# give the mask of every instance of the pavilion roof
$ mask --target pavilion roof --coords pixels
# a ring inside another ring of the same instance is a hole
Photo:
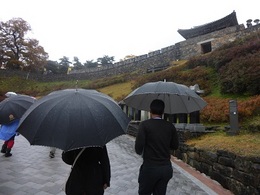
[[[188,29],[179,29],[178,32],[181,35],[186,39],[197,37],[202,35],[206,34],[223,29],[229,27],[235,26],[239,24],[238,23],[235,10],[232,13],[218,20],[202,25],[193,27],[194,28]]]

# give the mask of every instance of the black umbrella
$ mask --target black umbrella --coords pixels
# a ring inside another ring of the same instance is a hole
[[[31,145],[41,145],[59,148],[65,151],[83,147],[99,146],[103,146],[108,142],[116,137],[126,133],[127,127],[130,120],[117,103],[113,99],[106,95],[93,90],[75,89],[67,89],[65,90],[55,91],[40,99],[28,109],[21,119],[18,128],[18,132],[24,136],[29,141]]]
[[[189,113],[203,109],[207,104],[203,99],[192,90],[185,85],[179,84],[172,82],[167,82],[160,81],[156,82],[150,82],[145,84],[131,92],[124,100],[125,104],[131,107],[141,110],[150,111],[150,103],[155,99],[160,99],[164,101],[165,105],[165,113],[169,114],[184,113]]]
[[[24,95],[14,95],[5,99],[1,102],[0,103],[0,124],[6,124],[10,122],[9,116],[12,115],[17,119],[21,118],[22,116],[29,107],[35,102],[35,98],[30,96]]]

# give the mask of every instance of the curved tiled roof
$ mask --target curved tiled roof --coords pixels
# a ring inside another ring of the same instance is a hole
[[[233,12],[225,17],[213,22],[198,26],[193,27],[195,28],[187,29],[179,29],[178,32],[181,35],[186,39],[187,39],[200,36],[206,34],[219,30],[229,27],[235,26],[239,24],[238,23],[235,10]]]

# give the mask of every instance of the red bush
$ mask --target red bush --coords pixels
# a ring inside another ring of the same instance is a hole
[[[225,123],[229,121],[229,100],[231,99],[222,99],[214,97],[205,97],[204,100],[208,103],[206,107],[201,111],[201,121],[205,123]],[[253,116],[254,115],[258,115],[260,112],[260,95],[256,96],[254,96],[248,99],[244,100],[237,100],[238,108],[238,117],[240,122],[241,122],[245,119]]]

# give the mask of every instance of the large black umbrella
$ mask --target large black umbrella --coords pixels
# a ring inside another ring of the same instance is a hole
[[[141,110],[150,111],[150,103],[155,99],[160,99],[164,101],[165,105],[165,113],[170,114],[185,113],[189,113],[203,109],[207,104],[203,99],[192,90],[185,85],[179,84],[172,82],[167,82],[160,81],[156,82],[150,82],[145,84],[131,92],[124,100],[125,104],[131,107]]]
[[[93,90],[77,89],[67,89],[65,90],[55,91],[40,99],[28,109],[21,119],[18,128],[18,132],[24,136],[29,141],[31,145],[41,145],[59,148],[65,151],[83,147],[102,146],[104,145],[116,137],[126,133],[127,127],[130,120],[117,103],[113,99],[106,95]]]
[[[5,99],[1,102],[0,103],[0,124],[6,124],[10,122],[9,116],[12,115],[17,119],[21,118],[22,116],[29,107],[35,102],[35,98],[30,96],[24,95],[14,95]]]

